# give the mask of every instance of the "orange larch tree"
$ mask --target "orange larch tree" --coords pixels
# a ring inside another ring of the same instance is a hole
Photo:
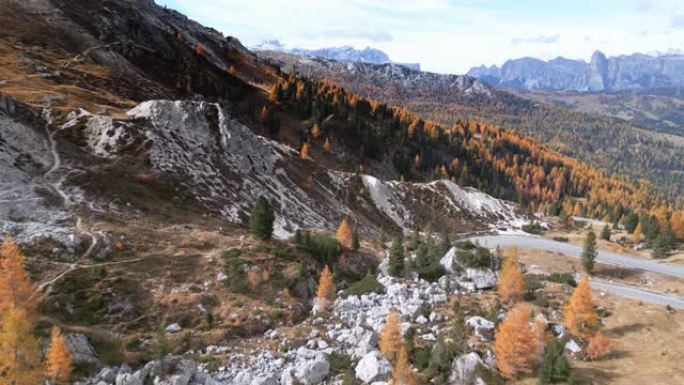
[[[380,351],[392,362],[397,356],[403,345],[403,338],[399,326],[399,314],[393,310],[388,313],[385,324],[382,331],[379,343]]]
[[[26,314],[31,318],[33,317],[38,305],[36,297],[36,289],[24,269],[24,257],[20,250],[11,237],[5,235],[0,251],[0,315],[11,307],[17,307],[26,310]]]
[[[332,274],[328,266],[326,265],[323,270],[320,276],[316,296],[317,299],[316,304],[316,311],[320,313],[325,312],[334,300],[335,290],[335,285],[333,279]]]
[[[587,354],[591,360],[599,360],[605,357],[612,352],[614,343],[609,338],[605,337],[602,333],[598,332],[594,336],[590,337],[587,349]]]
[[[300,155],[301,159],[305,159],[303,160],[309,159],[309,143],[307,142],[305,142],[302,146],[300,150]]]
[[[594,307],[590,285],[587,276],[582,278],[573,292],[567,304],[564,309],[564,325],[572,334],[586,339],[593,335],[598,325],[598,316]]]
[[[399,353],[395,366],[393,369],[391,377],[391,385],[417,385],[416,377],[411,368],[407,352],[405,346],[402,346]]]
[[[539,357],[539,344],[536,340],[535,332],[530,325],[530,312],[527,306],[520,304],[510,310],[506,318],[497,328],[495,336],[494,351],[497,361],[497,365],[502,375],[507,378],[511,379],[523,373],[532,373]]]
[[[332,148],[332,145],[329,138],[326,138],[326,139],[323,146],[324,151],[329,152],[327,153],[331,152]]]
[[[348,218],[346,216],[341,222],[339,226],[336,234],[336,238],[342,245],[346,247],[351,248],[353,245],[352,227]]]
[[[64,336],[57,327],[52,327],[51,339],[49,347],[46,354],[46,376],[56,384],[66,384],[72,372],[72,361],[70,353],[66,345],[66,341]]]
[[[511,305],[521,299],[524,289],[524,281],[523,276],[518,267],[518,250],[515,245],[507,250],[501,271],[499,275],[499,280],[497,290],[503,302]]]
[[[39,385],[42,381],[42,366],[40,360],[40,350],[38,341],[33,335],[33,323],[28,316],[25,309],[12,306],[3,310],[0,329],[0,385]]]

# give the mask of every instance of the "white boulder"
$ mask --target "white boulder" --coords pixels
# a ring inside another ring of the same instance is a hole
[[[366,383],[370,383],[378,381],[382,381],[386,379],[391,371],[391,367],[389,362],[379,350],[375,350],[365,355],[361,360],[360,360],[355,369],[355,374],[357,378]]]

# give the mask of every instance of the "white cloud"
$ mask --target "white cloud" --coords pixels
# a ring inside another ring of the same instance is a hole
[[[415,0],[212,0],[156,0],[179,9],[196,20],[239,38],[248,46],[265,40],[278,39],[289,47],[314,48],[347,45],[363,48],[369,45],[383,50],[396,62],[420,62],[424,69],[438,72],[465,73],[471,66],[501,64],[507,59],[529,56],[549,59],[559,56],[588,60],[594,50],[600,49],[608,55],[684,49],[684,28],[673,28],[680,21],[671,17],[683,13],[682,0],[643,0],[632,2],[621,0],[607,0],[599,2],[580,0],[571,8],[563,2],[534,7],[523,2],[508,7],[482,0]]]
[[[511,39],[511,43],[516,44],[522,44],[526,43],[537,44],[548,44],[555,43],[559,41],[560,36],[558,33],[553,35],[542,35],[530,37],[523,37],[515,38]]]

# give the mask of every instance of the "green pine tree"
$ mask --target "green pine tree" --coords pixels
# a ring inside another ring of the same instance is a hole
[[[389,274],[396,277],[403,276],[405,269],[405,259],[401,236],[394,239],[390,252],[389,263]]]
[[[611,232],[611,230],[608,224],[606,224],[603,229],[601,233],[601,238],[608,241],[610,240]]]
[[[268,240],[271,238],[273,231],[273,227],[275,219],[275,215],[272,207],[268,200],[262,196],[257,199],[257,200],[251,212],[250,221],[250,230],[253,236],[258,239],[264,241]]]
[[[591,274],[593,270],[597,253],[596,239],[596,235],[591,227],[585,239],[583,251],[581,256],[582,258],[582,263],[585,270],[588,274]]]
[[[352,246],[353,250],[358,250],[360,247],[360,243],[358,231],[356,225],[353,229],[352,234]]]
[[[563,348],[564,342],[554,339],[553,339],[546,346],[538,371],[539,383],[543,385],[562,382],[567,382],[571,376],[571,368],[569,363],[563,352]]]

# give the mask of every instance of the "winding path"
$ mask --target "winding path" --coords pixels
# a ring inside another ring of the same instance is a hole
[[[74,204],[69,195],[63,190],[62,186],[68,175],[77,170],[69,170],[57,180],[53,182],[49,181],[52,174],[57,172],[62,167],[61,158],[57,149],[57,143],[54,137],[61,129],[50,130],[51,118],[51,111],[48,109],[43,111],[45,122],[45,129],[48,141],[48,147],[53,159],[52,165],[43,176],[46,182],[61,196],[67,209]],[[37,288],[36,292],[41,292],[47,289],[54,283],[69,273],[75,270],[87,266],[78,262],[84,260],[90,256],[98,244],[98,238],[94,233],[83,228],[83,221],[81,217],[72,212],[76,219],[75,231],[78,233],[84,234],[90,238],[90,243],[87,249],[77,258],[76,262],[69,264],[67,269],[51,279],[40,284]],[[96,265],[87,265],[90,267]]]
[[[520,248],[545,250],[564,254],[573,257],[580,258],[582,251],[582,247],[572,244],[555,241],[536,236],[526,235],[486,235],[468,238],[488,248],[516,246]],[[678,308],[684,308],[684,298],[671,294],[664,294],[641,289],[636,287],[624,285],[602,280],[591,279],[593,288],[602,291],[623,297],[637,299],[645,302],[662,305],[667,305]],[[603,263],[621,266],[678,278],[684,278],[684,266],[675,265],[647,260],[602,250],[598,250],[597,261]]]

